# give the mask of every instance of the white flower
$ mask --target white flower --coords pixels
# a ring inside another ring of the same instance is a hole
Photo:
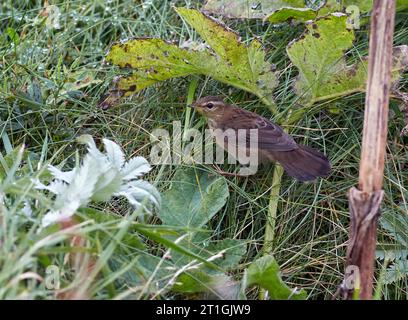
[[[146,159],[142,157],[135,157],[126,162],[124,154],[119,145],[108,139],[103,139],[106,153],[103,153],[98,150],[92,137],[88,135],[84,135],[77,140],[88,145],[88,153],[85,157],[81,165],[70,171],[65,172],[53,166],[49,166],[48,170],[54,178],[47,186],[38,181],[36,183],[36,188],[48,191],[56,195],[52,209],[44,215],[42,222],[42,226],[47,226],[53,223],[59,222],[67,219],[74,215],[79,208],[85,206],[91,201],[106,201],[110,200],[112,196],[122,196],[126,198],[133,207],[139,208],[144,204],[151,203],[157,207],[160,205],[160,195],[154,186],[147,182],[137,179],[152,169]]]

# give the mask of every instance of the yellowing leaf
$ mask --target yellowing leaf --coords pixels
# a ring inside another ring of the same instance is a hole
[[[106,60],[123,68],[125,67],[133,69],[133,75],[129,77],[120,79],[118,83],[118,88],[123,91],[125,96],[132,94],[141,90],[158,82],[177,77],[185,76],[197,73],[197,65],[201,64],[205,61],[211,63],[213,59],[209,52],[204,52],[190,51],[180,48],[173,44],[160,39],[134,39],[121,44],[114,45],[108,55]]]
[[[120,78],[110,96],[102,102],[110,104],[109,99],[115,101],[118,97],[130,95],[158,82],[194,74],[202,74],[257,95],[265,104],[272,105],[272,92],[277,84],[276,76],[272,70],[272,65],[265,61],[265,53],[259,41],[255,39],[248,45],[244,44],[236,33],[230,30],[219,22],[196,10],[183,8],[177,8],[177,13],[200,34],[206,45],[199,45],[197,49],[186,49],[160,39],[137,39],[114,45],[107,56],[107,61],[115,65],[132,69],[133,74],[128,77]]]
[[[287,52],[292,62],[299,70],[299,76],[295,86],[297,94],[304,100],[313,100],[322,95],[322,91],[326,91],[327,82],[336,74],[345,69],[345,63],[343,57],[345,51],[351,47],[354,39],[354,32],[346,29],[346,16],[332,16],[334,15],[319,20],[313,24],[307,25],[307,29],[304,35],[297,40],[288,45]]]
[[[295,91],[302,101],[307,104],[312,104],[317,101],[325,100],[347,95],[352,93],[364,91],[367,77],[367,59],[365,58],[353,65],[347,66],[344,55],[347,50],[351,48],[354,38],[354,31],[346,29],[346,24],[347,16],[343,15],[340,16],[336,14],[325,17],[318,20],[312,24],[307,25],[307,30],[300,38],[288,45],[287,52],[292,62],[299,70],[299,75],[295,83]],[[401,73],[408,65],[408,46],[401,46],[394,49],[393,82],[397,81]]]

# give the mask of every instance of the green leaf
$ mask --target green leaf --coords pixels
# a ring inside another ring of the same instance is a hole
[[[225,270],[229,270],[238,265],[245,255],[247,251],[246,244],[243,240],[235,239],[224,239],[217,242],[212,242],[206,249],[207,252],[211,252],[213,255],[222,253],[222,259],[213,261]]]
[[[188,293],[186,294],[205,292],[211,289],[214,283],[217,276],[213,276],[204,272],[200,270],[194,270],[187,272],[183,273],[178,277],[176,282],[172,288],[172,291],[182,293]]]
[[[230,270],[236,267],[245,255],[247,250],[245,241],[237,239],[224,239],[220,241],[212,242],[208,239],[208,235],[204,235],[203,233],[198,233],[193,236],[184,238],[183,240],[178,242],[179,245],[206,259],[210,259],[219,267],[226,271]],[[175,263],[180,266],[186,265],[193,260],[189,257],[174,253],[172,256]],[[206,268],[205,272],[209,273],[220,272]]]
[[[256,1],[240,0],[208,0],[202,9],[213,14],[219,14],[228,18],[253,19],[263,19],[272,23],[281,23],[289,20],[302,21],[307,21],[336,12],[346,12],[346,8],[352,8],[349,6],[354,6],[359,10],[358,14],[365,14],[371,11],[373,2],[372,0],[325,0],[319,1],[319,6],[307,6],[304,0],[260,0]],[[408,5],[406,0],[397,0],[397,11],[406,9]],[[366,19],[361,22],[366,22]]]
[[[377,245],[376,252],[376,256],[378,259],[385,260],[394,260],[401,259],[408,256],[408,247],[401,244],[383,243]]]
[[[221,269],[209,268],[207,265],[203,264],[200,269],[194,268],[185,271],[178,276],[171,289],[173,291],[187,294],[198,293],[209,293],[218,298],[229,299],[236,299],[238,287],[237,283],[223,273]],[[160,257],[150,255],[148,252],[141,252],[136,264],[126,273],[121,281],[125,284],[127,280],[136,285],[142,285],[142,278],[147,279],[154,277],[154,281],[159,286],[168,282],[170,278],[184,266],[175,256],[184,256],[185,253],[181,254],[177,249],[171,252],[171,259],[163,259]],[[116,262],[123,266],[127,265],[134,254],[126,254],[124,250],[120,255],[116,255]],[[137,224],[136,226],[139,230],[154,229],[161,234],[163,233],[159,226],[144,226]],[[187,250],[183,243],[179,242],[178,247]],[[227,239],[228,240],[240,242],[242,248],[242,241]],[[205,256],[197,255],[202,261]],[[196,263],[201,262],[196,258]],[[227,254],[225,259],[228,259]],[[215,259],[214,263],[218,262]]]
[[[0,182],[3,182],[4,178],[4,187],[17,187],[19,183],[22,188],[26,188],[27,185],[24,186],[24,183],[27,183],[28,178],[24,177],[18,180],[18,183],[16,183],[15,179],[21,167],[23,167],[21,171],[24,172],[27,168],[22,164],[23,160],[27,154],[27,152],[25,149],[25,145],[20,145],[20,146],[11,151],[7,154],[5,158],[0,154],[0,162],[4,169],[4,172],[0,167]]]
[[[396,10],[397,12],[400,11],[407,10],[408,8],[408,1],[404,0],[397,0],[396,6]]]
[[[165,225],[178,226],[184,226],[192,229],[203,227],[224,205],[229,195],[227,184],[223,177],[212,176],[201,170],[190,168],[177,171],[172,180],[171,188],[163,196],[162,206],[159,216]],[[179,249],[172,252],[172,261],[181,268],[187,266],[199,257],[205,261],[211,261],[211,264],[216,265],[218,269],[208,268],[207,264],[202,265],[199,269],[187,270],[178,277],[173,289],[174,291],[187,293],[208,292],[215,293],[217,297],[228,295],[236,291],[219,289],[219,278],[225,278],[224,272],[235,267],[246,253],[246,244],[243,240],[229,239],[211,243],[206,232],[194,232],[190,235],[176,241],[178,246],[191,254],[187,254]],[[175,243],[173,235],[168,241]]]
[[[299,291],[290,288],[282,281],[280,274],[280,267],[272,256],[268,255],[253,262],[246,271],[244,282],[247,286],[254,285],[258,285],[269,291],[269,297],[273,300],[285,300],[289,299],[296,300],[302,300],[306,299],[307,295],[303,289]]]
[[[208,11],[210,13],[220,14],[230,18],[259,18],[263,19],[272,13],[283,8],[302,8],[307,9],[304,0],[273,0],[275,1],[265,0],[252,1],[244,0],[208,0],[202,10]]]
[[[4,156],[1,151],[0,153],[0,181],[2,181],[8,174],[13,165],[17,160],[20,156],[24,159],[28,156],[28,152],[25,148],[24,145],[22,145],[10,150]],[[15,174],[15,171],[12,173]],[[7,139],[8,141],[8,136]]]
[[[318,13],[318,17],[322,17],[322,16],[336,12],[344,12],[353,14],[357,14],[355,18],[359,19],[359,24],[366,24],[369,20],[366,15],[372,11],[373,4],[373,0],[344,0],[340,1],[336,0],[326,0],[326,3],[319,9]],[[397,0],[396,7],[396,11],[400,11],[406,9],[408,6],[407,0]]]
[[[271,23],[281,23],[287,21],[306,21],[315,19],[318,15],[320,7],[324,7],[324,14],[336,11],[331,5],[325,6],[324,1],[320,6],[312,8],[306,5],[304,0],[277,0],[273,1],[267,0],[256,1],[238,0],[208,0],[203,9],[210,13],[222,15],[229,18],[262,19]],[[336,8],[340,9],[342,7],[336,3]],[[337,0],[329,0],[329,2],[335,1]]]
[[[10,39],[14,44],[18,45],[20,41],[20,38],[16,30],[10,27],[7,27],[6,30],[6,32]]]
[[[390,284],[397,281],[405,278],[408,274],[408,259],[405,257],[403,258],[395,261],[391,266],[386,269],[384,282],[387,284]]]
[[[288,55],[292,62],[299,70],[299,75],[294,85],[296,93],[305,104],[312,104],[318,101],[326,100],[351,94],[357,92],[365,92],[367,73],[367,59],[365,58],[353,65],[347,66],[344,54],[347,50],[351,48],[354,40],[354,32],[346,28],[347,17],[344,15],[330,15],[322,18],[311,24],[307,25],[307,29],[301,37],[288,45],[287,50]],[[408,46],[401,46],[394,49],[393,81],[397,81],[408,64]]]
[[[119,216],[113,214],[108,211],[102,211],[94,208],[84,207],[86,208],[81,208],[77,211],[81,214],[81,220],[93,219],[96,223],[108,225],[109,224],[114,225],[118,225],[123,222],[123,217]],[[133,251],[137,249],[141,250],[145,250],[145,246],[136,233],[132,229],[132,224],[129,228],[129,233],[125,234],[121,242],[121,247],[127,247]],[[112,235],[108,233],[102,227],[101,230],[100,237],[105,237],[111,239]]]
[[[85,69],[86,70],[81,70],[70,73],[66,75],[67,79],[66,82],[63,87],[64,90],[61,91],[61,95],[67,93],[71,91],[75,91],[83,89],[89,86],[94,84],[98,84],[102,82],[102,80],[98,79],[96,79],[96,75],[94,71],[92,71]]]
[[[255,39],[247,45],[242,42],[237,34],[215,20],[196,10],[183,8],[176,8],[177,13],[200,34],[206,44],[199,44],[191,48],[183,48],[160,39],[137,39],[114,45],[107,56],[107,61],[121,67],[131,68],[133,73],[127,77],[119,78],[115,87],[108,96],[103,98],[100,105],[104,107],[116,102],[119,97],[128,96],[157,83],[168,79],[196,74],[203,74],[225,83],[255,94],[267,104],[272,105],[272,92],[277,84],[277,79],[271,64],[265,61],[265,53],[260,42]]]
[[[312,20],[316,18],[316,13],[314,10],[307,8],[283,8],[275,11],[266,18],[267,21],[275,24],[290,20],[301,21],[305,21]]]
[[[208,297],[213,299],[234,300],[238,298],[238,292],[239,288],[238,283],[234,281],[231,277],[224,275],[210,275],[199,270],[191,270],[193,271],[186,272],[180,275],[172,289],[172,291],[186,294],[201,293],[206,293]]]
[[[152,231],[140,225],[135,225],[132,227],[140,233],[154,241],[163,245],[170,249],[190,257],[198,261],[203,263],[204,265],[216,270],[223,271],[222,269],[212,262],[207,260],[182,246],[175,242],[163,236],[156,230]]]
[[[398,243],[408,248],[408,216],[403,207],[401,211],[387,211],[383,212],[381,216],[380,221],[381,226],[385,229],[396,239]]]
[[[373,4],[373,0],[343,0],[340,6],[340,3],[339,5],[337,0],[327,0],[326,6],[328,6],[330,10],[329,9],[327,13],[331,13],[336,11],[340,11],[352,5],[356,6],[358,7],[361,14],[364,14],[369,12],[372,11]],[[405,0],[397,0],[396,5],[396,10],[399,11],[403,10],[407,8],[408,8],[408,2]]]
[[[354,39],[354,32],[346,29],[346,16],[331,16],[321,19],[312,24],[308,25],[305,34],[301,37],[288,45],[287,50],[288,55],[292,62],[299,70],[299,75],[295,85],[295,89],[298,95],[304,100],[308,100],[312,102],[319,97],[330,94],[334,91],[332,87],[327,85],[338,73],[345,70],[345,63],[343,57],[345,51],[351,47]],[[347,83],[343,83],[344,86],[351,86]]]
[[[162,206],[159,215],[164,224],[176,226],[184,226],[194,228],[198,228],[204,225],[224,206],[229,195],[227,184],[225,178],[218,176],[211,176],[207,173],[198,169],[191,168],[187,169],[182,169],[177,171],[172,180],[171,189],[164,193],[162,200]]]
[[[386,259],[392,261],[392,265],[385,270],[385,283],[389,284],[402,279],[408,275],[408,261],[407,257],[408,251],[408,217],[405,206],[401,206],[399,211],[386,211],[382,213],[380,220],[380,224],[395,240],[398,244],[382,244],[376,251],[376,256],[381,259]]]
[[[207,267],[201,267],[203,268],[190,270],[181,274],[178,278],[172,290],[177,292],[192,293],[208,293],[214,295],[218,298],[229,299],[236,299],[238,296],[238,287],[237,283],[223,273],[218,270],[211,269]],[[246,242],[236,239],[225,239],[217,242],[211,243],[207,246],[204,246],[204,241],[199,242],[203,237],[197,237],[193,240],[196,246],[179,243],[184,246],[188,246],[194,252],[207,259],[218,257],[212,260],[216,265],[227,271],[234,269],[246,254]],[[172,257],[176,264],[181,267],[188,264],[191,260],[186,256],[177,255],[173,254]]]

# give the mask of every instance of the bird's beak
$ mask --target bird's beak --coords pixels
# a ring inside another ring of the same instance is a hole
[[[195,109],[197,107],[196,103],[193,103],[189,105],[190,108]]]

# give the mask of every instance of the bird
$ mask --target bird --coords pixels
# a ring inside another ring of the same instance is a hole
[[[327,177],[331,170],[330,162],[324,154],[314,149],[296,142],[293,137],[284,131],[280,126],[265,118],[255,113],[224,102],[222,98],[218,96],[207,96],[197,100],[190,106],[195,110],[206,118],[210,129],[214,132],[223,132],[231,128],[236,133],[240,128],[249,131],[252,129],[257,129],[257,146],[259,162],[262,163],[277,162],[282,166],[289,176],[303,182],[312,181],[319,177]],[[225,138],[225,135],[219,136],[215,133],[215,139],[217,144],[224,149],[228,151],[228,142]],[[249,142],[246,141],[245,149],[249,147]]]

